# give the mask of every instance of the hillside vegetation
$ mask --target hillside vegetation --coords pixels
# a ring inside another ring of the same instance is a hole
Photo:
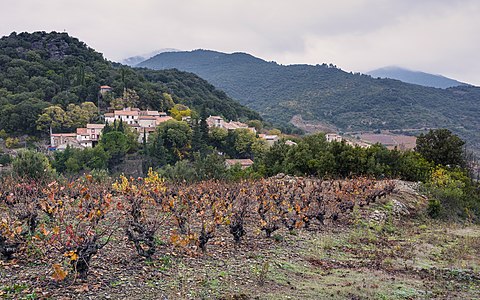
[[[193,74],[174,70],[163,71],[140,70],[107,61],[101,54],[90,48],[84,43],[66,33],[56,33],[37,32],[14,34],[0,38],[0,130],[4,129],[7,133],[22,134],[38,134],[35,121],[44,108],[53,105],[59,105],[65,109],[70,103],[77,104],[88,101],[98,103],[100,85],[110,85],[113,89],[112,98],[122,96],[124,89],[135,91],[138,97],[138,106],[145,109],[166,110],[172,107],[172,102],[184,104],[198,111],[204,106],[207,113],[222,115],[229,119],[259,119],[258,113],[242,106],[204,80]],[[104,109],[108,104],[103,98],[99,105]]]
[[[289,122],[294,115],[301,115],[304,120],[317,121],[327,124],[331,124],[343,131],[363,131],[381,129],[399,129],[448,128],[461,136],[474,148],[480,149],[480,137],[478,133],[480,126],[480,87],[464,86],[446,89],[431,88],[389,79],[375,79],[367,75],[348,73],[332,65],[280,65],[274,62],[268,62],[244,53],[227,54],[213,51],[197,50],[189,52],[180,52],[162,53],[138,65],[155,69],[168,69],[172,68],[192,72],[204,78],[243,104],[257,111],[266,119],[279,123]]]

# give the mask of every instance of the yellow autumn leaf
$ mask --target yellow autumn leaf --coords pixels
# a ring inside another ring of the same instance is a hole
[[[78,260],[78,256],[76,252],[74,251],[69,251],[64,254],[65,257],[69,257],[71,261],[75,261]]]
[[[55,226],[52,230],[55,235],[58,235],[60,231],[60,230],[59,226]]]

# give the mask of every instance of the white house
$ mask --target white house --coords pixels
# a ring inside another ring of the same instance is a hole
[[[224,123],[225,123],[222,117],[218,116],[209,116],[206,120],[208,127],[213,127],[224,128]]]
[[[153,128],[157,126],[157,116],[141,115],[143,116],[139,116],[138,121],[138,125],[143,128],[153,127]]]
[[[340,142],[344,139],[341,136],[335,133],[328,133],[325,135],[327,142],[334,142],[332,141],[339,142]]]
[[[218,116],[209,116],[206,120],[208,127],[210,128],[214,127],[221,128],[228,130],[244,129],[248,129],[254,133],[256,133],[256,129],[253,127],[248,127],[248,125],[240,122],[236,121],[225,122],[222,117]]]
[[[265,140],[269,146],[272,146],[275,142],[279,140],[279,139],[278,135],[277,135],[259,134],[259,138]]]
[[[226,158],[225,163],[227,169],[232,167],[238,164],[239,166],[240,164],[241,169],[245,169],[253,165],[254,162],[250,159],[227,159]]]
[[[77,128],[76,133],[76,139],[80,145],[81,145],[86,148],[90,148],[94,146],[93,145],[90,134],[89,133],[87,128]]]
[[[54,134],[52,133],[50,137],[51,141],[50,142],[50,146],[53,147],[57,147],[64,144],[71,143],[75,143],[77,142],[76,137],[77,137],[76,133],[60,133]]]
[[[101,86],[100,87],[100,93],[103,95],[107,93],[112,91],[112,87],[111,87],[107,85],[103,85]]]

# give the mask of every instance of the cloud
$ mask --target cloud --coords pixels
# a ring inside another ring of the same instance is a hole
[[[0,16],[0,34],[6,35],[13,31],[66,31],[104,54],[107,58],[115,60],[163,48],[173,48],[189,50],[198,48],[211,49],[228,52],[244,51],[266,59],[285,63],[317,63],[330,62],[347,70],[365,71],[386,65],[399,65],[428,72],[439,73],[472,83],[480,84],[478,51],[480,42],[475,30],[480,27],[480,3],[475,0],[335,0],[303,0],[289,1],[267,0],[181,0],[174,1],[156,0],[85,0],[81,1],[65,0],[3,0]]]

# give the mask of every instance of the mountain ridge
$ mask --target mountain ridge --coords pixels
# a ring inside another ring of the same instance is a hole
[[[133,67],[142,62],[152,57],[161,53],[168,52],[173,52],[180,51],[180,50],[172,48],[163,48],[158,50],[157,50],[144,54],[137,55],[125,58],[121,60],[120,59],[120,63]]]
[[[433,74],[420,71],[411,70],[395,66],[389,66],[370,71],[365,73],[374,77],[396,79],[407,83],[416,84],[429,87],[433,87],[445,89],[451,87],[470,85],[466,83],[437,74]]]
[[[480,128],[480,88],[469,86],[461,86],[444,89],[426,87],[390,79],[378,79],[365,74],[346,72],[331,64],[305,65],[281,65],[248,55],[235,53],[229,54],[216,51],[195,50],[187,52],[163,53],[139,64],[139,66],[155,69],[165,69],[174,68],[194,73],[207,80],[217,87],[225,91],[228,95],[258,112],[267,120],[278,123],[288,123],[294,115],[301,115],[304,120],[315,120],[334,125],[342,131],[363,131],[411,128],[449,128],[466,140],[477,149],[480,149],[480,138],[478,132]]]

